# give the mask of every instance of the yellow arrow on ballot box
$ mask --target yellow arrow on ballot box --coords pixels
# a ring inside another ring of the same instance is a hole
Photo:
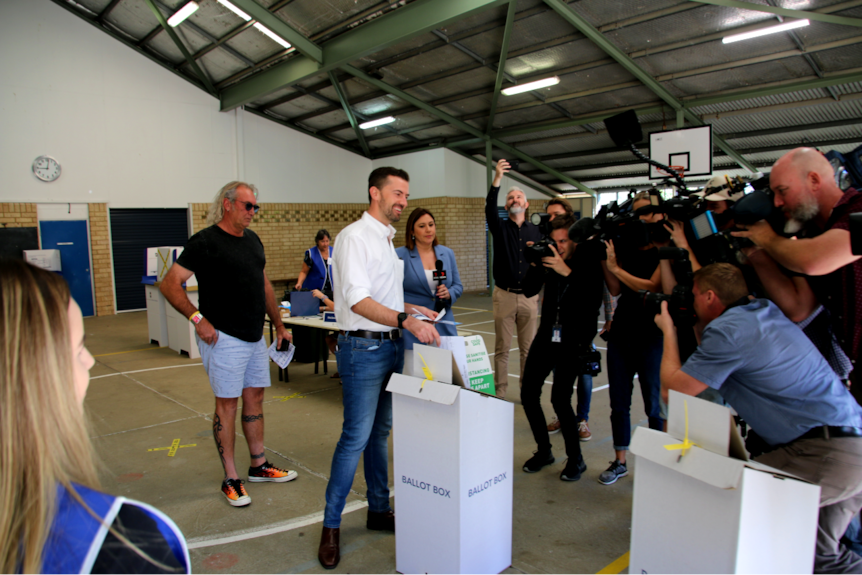
[[[687,405],[687,401],[684,399],[685,421],[685,433],[683,443],[679,444],[671,444],[663,446],[669,451],[682,450],[677,461],[679,462],[689,449],[697,444],[689,440],[688,434],[689,432],[689,422]]]
[[[422,370],[425,376],[425,378],[422,383],[420,387],[420,393],[423,391],[425,383],[433,379],[433,375],[431,371],[428,367],[422,355],[417,352],[417,354],[420,358],[423,364]]]

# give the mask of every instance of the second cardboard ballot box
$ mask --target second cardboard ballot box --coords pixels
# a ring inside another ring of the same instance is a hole
[[[397,512],[396,529],[396,570],[402,573],[499,573],[511,565],[512,549],[513,438],[514,405],[489,395],[463,388],[460,375],[454,366],[451,351],[415,344],[413,354],[414,364],[406,369],[419,377],[394,373],[387,387],[393,396],[394,481]]]
[[[630,448],[636,457],[635,464],[629,573],[812,573],[819,509],[820,487],[749,459],[728,408],[671,391],[669,402],[668,434],[641,427],[636,430]]]

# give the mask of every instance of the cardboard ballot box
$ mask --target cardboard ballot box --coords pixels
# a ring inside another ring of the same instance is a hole
[[[668,433],[639,427],[632,438],[631,451],[636,457],[629,573],[812,573],[818,519],[820,487],[749,459],[728,408],[670,391]],[[683,451],[681,447],[687,438],[696,445]]]
[[[463,380],[453,361],[451,351],[416,344],[414,348],[412,372],[420,377],[394,373],[386,389],[393,393],[393,424],[396,519],[396,570],[402,573],[499,573],[511,565],[512,543],[513,422],[514,405],[495,397],[463,388]],[[426,366],[433,377],[426,381],[423,375]]]

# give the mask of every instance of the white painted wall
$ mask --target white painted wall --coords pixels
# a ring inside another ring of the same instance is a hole
[[[0,84],[0,172],[5,180],[0,195],[1,202],[73,203],[106,202],[112,207],[185,207],[192,202],[208,202],[223,184],[237,178],[257,184],[264,202],[366,202],[366,178],[372,169],[386,164],[401,167],[411,174],[411,198],[446,196],[484,197],[487,191],[485,167],[446,149],[437,149],[373,161],[243,111],[219,113],[217,100],[48,0],[0,0]],[[34,158],[44,154],[54,156],[62,166],[62,176],[52,184],[39,181],[30,170]],[[547,199],[543,194],[521,185],[530,199]],[[505,177],[501,205],[508,187],[517,184]]]
[[[485,166],[475,162],[447,149],[438,148],[431,150],[374,160],[371,167],[391,166],[403,169],[410,175],[410,193],[411,199],[446,196],[455,197],[486,197],[488,190]],[[547,195],[513,180],[504,174],[501,186],[499,204],[504,205],[506,191],[514,185],[525,190],[528,200],[549,200]]]

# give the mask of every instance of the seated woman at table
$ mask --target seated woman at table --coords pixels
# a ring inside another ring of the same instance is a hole
[[[332,294],[332,262],[333,249],[330,245],[331,239],[329,232],[324,229],[320,229],[315,236],[316,247],[309,248],[304,255],[302,268],[296,283],[295,289],[321,290],[326,293]]]
[[[463,293],[463,288],[457,266],[454,253],[450,248],[438,244],[436,233],[436,224],[433,214],[424,208],[416,208],[409,217],[406,229],[405,246],[396,249],[396,253],[404,262],[404,301],[436,310],[446,309],[444,320],[454,321],[452,306]],[[435,324],[438,332],[442,336],[458,336],[456,326],[448,323]],[[405,350],[410,350],[418,340],[407,330],[403,330]],[[442,268],[446,273],[446,279],[438,283],[434,276],[437,261],[442,261]],[[405,310],[408,314],[413,313],[409,305],[405,303]]]
[[[325,311],[334,312],[334,302],[322,292],[315,288],[312,293],[315,297],[321,300],[322,305],[320,308],[321,311]],[[325,336],[325,340],[329,349],[330,353],[335,354],[337,345],[337,340],[338,332],[330,332]],[[335,379],[341,378],[337,370],[330,378]]]
[[[96,458],[82,404],[89,384],[89,371],[96,361],[84,345],[84,326],[81,313],[62,277],[22,261],[0,259],[0,398],[0,484],[4,485],[0,497],[0,573],[190,573],[190,559],[185,539],[174,522],[150,505],[100,492]]]

